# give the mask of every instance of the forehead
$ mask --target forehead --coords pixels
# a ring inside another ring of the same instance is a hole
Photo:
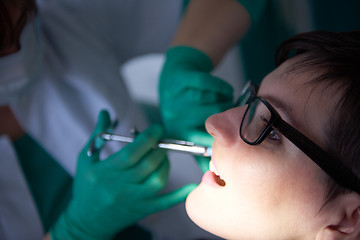
[[[339,94],[334,87],[325,87],[324,83],[309,84],[310,81],[318,76],[322,73],[320,69],[318,71],[314,70],[308,71],[288,71],[290,67],[294,65],[303,56],[298,56],[286,61],[272,72],[265,77],[259,89],[258,95],[265,98],[277,108],[281,116],[288,122],[321,146],[324,146],[324,141],[326,136],[326,132],[330,118],[333,114],[334,107],[339,100]],[[285,105],[286,111],[281,107]],[[282,103],[277,105],[277,102]]]

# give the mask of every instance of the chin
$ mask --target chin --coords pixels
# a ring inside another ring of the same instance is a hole
[[[207,194],[206,187],[200,185],[190,193],[187,198],[185,204],[186,211],[188,216],[196,225],[205,230],[215,235],[222,237],[221,231],[222,227],[218,224],[216,215],[216,211],[212,211],[214,207],[212,202],[210,196],[206,196]]]
[[[190,219],[196,224],[197,224],[197,216],[201,216],[201,210],[202,206],[200,205],[199,204],[199,200],[200,202],[202,201],[198,199],[199,194],[197,193],[199,190],[199,186],[192,191],[190,193],[187,197],[185,202],[185,206],[186,212]]]

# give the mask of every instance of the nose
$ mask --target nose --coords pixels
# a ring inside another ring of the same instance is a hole
[[[225,146],[229,146],[236,143],[237,141],[241,140],[239,135],[239,131],[241,120],[246,109],[243,105],[242,107],[238,107],[227,110],[227,111],[210,116],[206,121],[205,125],[207,130],[209,134],[213,136],[217,142],[217,143]]]

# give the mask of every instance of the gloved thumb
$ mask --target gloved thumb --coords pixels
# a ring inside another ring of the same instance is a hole
[[[96,152],[91,155],[93,156],[88,156],[88,151],[90,147],[91,144],[95,144],[98,148],[103,143],[99,142],[99,139],[97,139],[98,134],[108,129],[111,124],[110,116],[108,112],[105,110],[101,110],[98,115],[97,123],[94,130],[91,135],[90,139],[89,140],[81,152],[79,157],[78,159],[79,163],[77,164],[83,164],[80,162],[86,162],[90,163],[98,160],[99,158],[99,152]]]

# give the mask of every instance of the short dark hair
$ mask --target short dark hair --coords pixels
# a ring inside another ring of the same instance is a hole
[[[304,54],[302,58],[293,64],[288,71],[318,71],[319,75],[312,79],[308,79],[310,84],[324,84],[324,87],[336,86],[339,90],[341,97],[338,105],[334,107],[333,117],[330,118],[327,127],[327,136],[325,149],[333,156],[351,169],[356,176],[360,177],[360,31],[342,32],[313,31],[296,35],[282,43],[279,47],[276,54],[276,65],[278,66],[286,60],[297,55]],[[327,184],[327,193],[325,197],[325,204],[340,195],[351,191],[341,187],[337,184],[329,177]]]
[[[15,44],[13,43],[19,44],[19,39],[21,32],[27,21],[30,17],[36,15],[36,5],[35,0],[0,0],[0,51],[8,48]],[[9,12],[9,6],[19,10],[20,16],[17,22],[14,24],[11,15]]]

